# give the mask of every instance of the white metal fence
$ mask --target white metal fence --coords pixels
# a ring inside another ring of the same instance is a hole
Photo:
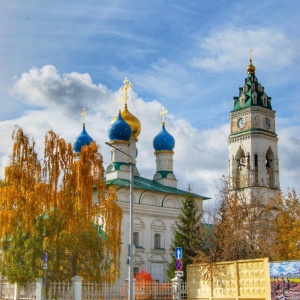
[[[23,300],[35,300],[36,292],[36,286],[35,282],[28,282],[28,283],[24,285],[19,287],[14,284],[12,284],[5,280],[1,279],[0,280],[0,286],[1,284],[0,290],[1,294],[0,295],[0,299],[14,299],[16,294],[20,294],[18,299]],[[17,292],[16,289],[20,289]]]
[[[50,282],[47,293],[47,295],[46,299],[51,300],[49,299],[66,300],[72,300],[73,298],[73,286],[71,282]]]
[[[80,282],[82,285],[80,298],[75,299],[88,300],[127,300],[128,292],[128,287],[127,283],[118,285],[114,284],[100,284],[89,282]],[[135,300],[173,300],[177,299],[178,291],[178,286],[168,282],[164,283],[145,283],[135,282]],[[5,280],[0,280],[0,299],[10,299],[31,300],[40,298],[36,295],[37,283],[28,283],[24,286],[19,287],[20,291],[20,295],[18,298],[16,291],[18,287],[14,284],[10,284]],[[46,300],[74,300],[74,282],[49,282],[48,290]],[[181,282],[181,299],[187,299],[187,286],[186,282]]]

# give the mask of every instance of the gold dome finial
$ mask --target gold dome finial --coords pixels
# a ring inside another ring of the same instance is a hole
[[[123,82],[123,86],[120,87],[119,92],[120,92],[118,102],[124,101],[124,103],[125,103],[123,111],[121,113],[122,118],[129,124],[132,130],[132,138],[137,138],[140,133],[141,129],[141,125],[139,120],[132,114],[128,111],[127,106],[127,102],[129,98],[129,94],[128,92],[131,88],[133,86],[132,82],[131,84],[126,76]],[[117,117],[116,117],[111,121],[113,122]]]
[[[255,66],[252,65],[252,55],[253,49],[250,48],[248,51],[248,52],[250,55],[250,63],[247,68],[248,75],[249,74],[253,74],[255,71]]]
[[[165,117],[168,112],[169,111],[164,108],[166,107],[163,107],[160,113],[160,114],[162,117],[162,123],[164,126],[165,122]]]
[[[86,109],[87,108],[83,108],[81,115],[83,122],[83,127],[85,127],[85,122],[87,113],[88,113]]]
[[[130,90],[133,85],[132,82],[131,84],[126,76],[125,79],[123,82],[123,86],[121,86],[119,90],[120,92],[120,100],[124,100],[125,107],[127,106],[127,102],[129,98],[129,93],[128,95],[129,88]]]

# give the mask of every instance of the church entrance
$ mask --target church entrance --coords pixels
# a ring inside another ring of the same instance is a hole
[[[162,263],[152,263],[151,266],[151,273],[152,277],[155,281],[162,282],[164,281],[164,264]]]

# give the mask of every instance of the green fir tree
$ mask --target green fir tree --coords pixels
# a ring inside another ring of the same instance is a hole
[[[194,197],[191,193],[189,187],[189,192],[182,206],[181,211],[178,222],[176,222],[177,227],[174,233],[171,246],[171,253],[172,258],[170,263],[168,265],[167,274],[170,279],[175,277],[175,262],[176,264],[175,249],[177,247],[182,247],[182,257],[183,267],[182,269],[184,273],[183,280],[186,280],[186,267],[193,262],[193,259],[197,257],[198,253],[197,249],[199,249],[201,242],[199,238],[199,233],[201,228],[201,224],[202,214],[198,208]]]

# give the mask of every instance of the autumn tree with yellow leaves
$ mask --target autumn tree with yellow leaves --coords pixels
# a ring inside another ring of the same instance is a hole
[[[35,148],[35,141],[20,128],[16,128],[12,136],[14,143],[10,163],[5,169],[5,176],[0,185],[0,240],[3,254],[1,265],[1,273],[12,282],[24,282],[43,276],[43,255],[47,252],[48,258],[47,278],[51,280],[68,280],[77,274],[87,280],[99,282],[114,282],[119,274],[121,243],[121,231],[122,209],[117,205],[116,196],[113,190],[106,191],[102,156],[94,142],[89,146],[82,147],[80,156],[76,157],[70,144],[50,130],[45,137],[44,156],[40,161]]]
[[[227,179],[223,178],[220,190],[220,207],[218,211],[213,213],[205,212],[210,226],[200,226],[198,236],[202,246],[197,247],[198,254],[194,257],[194,262],[217,262],[268,257],[270,261],[279,261],[299,259],[300,255],[300,200],[299,196],[294,189],[289,190],[286,194],[280,192],[275,199],[271,198],[266,201],[263,193],[263,189],[257,189],[250,194],[249,193],[240,191],[237,193],[228,189],[229,185]]]
[[[285,194],[278,198],[274,207],[274,216],[272,224],[272,230],[270,233],[272,240],[273,240],[272,247],[270,247],[270,255],[273,260],[292,260],[299,259],[300,255],[300,234],[299,236],[300,228],[300,199],[295,190],[296,189],[291,189]]]

